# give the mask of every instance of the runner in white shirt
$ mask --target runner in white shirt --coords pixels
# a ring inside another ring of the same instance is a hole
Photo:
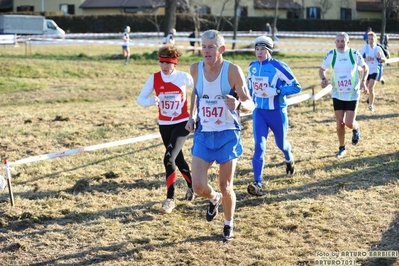
[[[123,57],[125,57],[125,59],[124,64],[127,65],[130,57],[130,27],[128,26],[127,25],[122,36],[123,43],[122,45],[122,49]]]
[[[381,67],[381,63],[384,63],[386,58],[381,48],[377,44],[378,42],[376,34],[371,31],[368,34],[368,44],[365,44],[359,52],[363,57],[365,61],[369,68],[369,74],[367,78],[367,85],[369,92],[368,105],[369,103],[369,110],[372,111],[374,110],[375,88],[376,82],[379,78],[381,70],[382,71]]]
[[[347,33],[341,32],[336,35],[335,40],[336,48],[329,51],[324,58],[322,65],[319,70],[319,74],[322,88],[327,87],[328,83],[326,76],[326,71],[332,67],[332,95],[337,127],[337,132],[339,143],[339,150],[336,154],[336,158],[341,158],[346,154],[345,141],[345,126],[352,129],[352,144],[356,146],[360,138],[360,127],[356,119],[356,115],[358,103],[360,96],[360,88],[367,94],[368,90],[366,86],[366,78],[368,74],[368,67],[360,53],[348,47],[349,37]],[[362,68],[363,74],[361,79],[358,68]]]

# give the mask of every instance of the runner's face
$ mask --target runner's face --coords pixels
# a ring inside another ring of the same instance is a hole
[[[373,47],[375,42],[374,41],[374,37],[371,35],[369,35],[368,38],[368,43],[369,43],[371,47]]]
[[[256,47],[255,50],[256,56],[259,62],[261,62],[267,59],[269,56],[267,49],[264,47]]]
[[[218,47],[214,39],[203,39],[202,42],[202,53],[205,65],[206,64],[212,64],[217,61],[220,57],[224,48],[223,47],[225,46],[222,46]]]
[[[164,62],[160,62],[161,71],[164,73],[162,74],[169,75],[173,72],[175,68],[175,64],[173,63]]]
[[[337,36],[335,40],[337,50],[338,49],[345,49],[347,45],[347,43],[345,41],[344,36]]]

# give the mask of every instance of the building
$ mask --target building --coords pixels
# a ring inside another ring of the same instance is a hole
[[[12,8],[13,12],[22,11],[62,11],[66,15],[102,15],[134,13],[163,15],[165,12],[165,0],[13,0],[0,1],[0,12],[6,12]],[[325,19],[332,20],[374,18],[380,18],[382,10],[380,0],[279,0],[278,13],[278,17],[283,19],[288,18]],[[178,0],[178,7],[177,13],[193,12],[197,12],[201,14],[211,14],[217,16],[234,16],[234,0],[225,0],[221,1],[209,0]],[[240,0],[240,5],[238,13],[239,16],[265,17],[274,17],[276,6],[275,7],[276,0]],[[393,11],[388,11],[387,17],[397,17],[397,13]]]

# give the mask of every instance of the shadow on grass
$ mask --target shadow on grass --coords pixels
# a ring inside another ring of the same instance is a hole
[[[179,242],[171,243],[167,241],[163,241],[163,243],[155,245],[150,243],[154,241],[154,239],[145,238],[130,241],[111,246],[100,247],[78,253],[70,254],[58,257],[58,258],[40,262],[38,263],[30,264],[30,266],[60,265],[64,266],[81,265],[96,265],[100,263],[112,262],[119,258],[131,258],[132,266],[135,263],[144,263],[146,259],[141,257],[142,250],[149,250],[169,248],[173,245],[177,246]],[[220,235],[206,236],[186,239],[184,242],[195,242],[216,241],[221,239]],[[94,258],[85,260],[84,258],[92,256],[100,253],[112,253],[108,255],[96,255]],[[126,247],[134,245],[138,247],[126,251]],[[64,263],[69,260],[73,260],[73,263]]]
[[[315,198],[320,195],[331,195],[339,193],[342,190],[348,191],[360,189],[367,189],[371,187],[385,185],[391,182],[397,182],[398,178],[399,166],[397,161],[399,154],[397,151],[389,154],[380,155],[368,158],[361,158],[349,161],[343,161],[335,160],[328,166],[324,167],[325,172],[331,172],[337,168],[355,169],[359,165],[364,164],[365,159],[370,166],[365,170],[359,171],[354,171],[349,174],[337,177],[333,177],[315,182],[289,188],[277,189],[264,189],[268,197],[260,201],[255,197],[251,197],[246,193],[237,193],[237,207],[249,205],[256,206],[261,204],[308,198]],[[288,177],[281,175],[280,177],[270,178],[271,182],[279,182],[296,183],[295,177]],[[306,174],[310,176],[315,176],[318,169],[306,169]],[[241,170],[241,174],[247,174],[253,171],[251,169]],[[251,179],[246,181],[240,181],[235,183],[243,185],[252,181]],[[297,169],[301,162],[297,161]]]
[[[399,252],[399,212],[391,223],[387,231],[382,235],[382,239],[376,243],[372,243],[371,248],[370,246],[370,251],[394,251]],[[398,258],[370,257],[364,261],[360,261],[362,266],[386,266],[397,265]]]

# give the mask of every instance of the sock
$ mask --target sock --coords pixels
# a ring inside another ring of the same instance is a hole
[[[220,197],[220,195],[218,194],[221,194],[216,192],[215,194],[216,194],[211,200],[213,204],[215,204],[219,201]]]
[[[231,227],[232,229],[233,225],[233,220],[229,221],[225,219],[224,221],[224,225],[227,225]]]

